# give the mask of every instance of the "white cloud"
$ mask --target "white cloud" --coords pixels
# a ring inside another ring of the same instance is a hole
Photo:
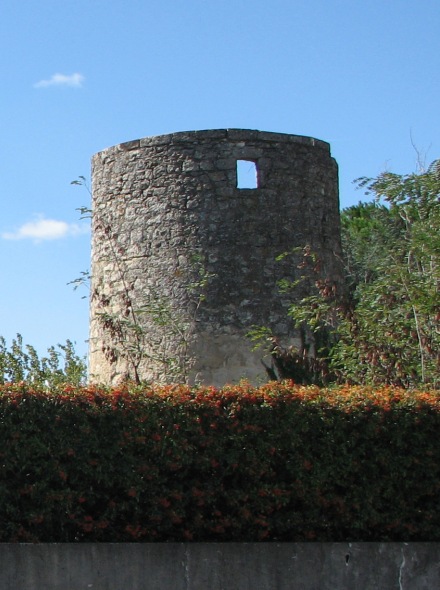
[[[46,80],[42,80],[34,84],[34,88],[40,88],[52,86],[62,86],[77,87],[81,87],[85,79],[83,75],[79,73],[74,73],[70,75],[66,75],[58,73],[51,76],[51,78]]]
[[[16,240],[31,239],[36,242],[61,239],[69,236],[73,236],[89,232],[89,226],[85,224],[70,224],[63,221],[41,218],[37,220],[25,223],[14,232],[8,232],[2,233],[2,238],[8,240]]]

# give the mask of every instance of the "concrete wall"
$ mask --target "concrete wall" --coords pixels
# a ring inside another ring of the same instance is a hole
[[[115,384],[126,377],[157,381],[195,381],[219,386],[246,378],[256,383],[268,381],[266,373],[246,334],[253,325],[270,327],[284,345],[292,344],[295,334],[287,312],[292,295],[280,295],[277,283],[281,278],[296,280],[302,273],[291,258],[276,262],[278,254],[308,245],[322,258],[322,275],[336,278],[340,251],[338,170],[327,143],[308,137],[249,130],[229,129],[186,132],[142,139],[110,148],[93,156],[93,219],[90,348],[90,374],[93,380]],[[254,162],[259,182],[255,189],[237,187],[237,163],[240,159]],[[205,288],[199,293],[201,272],[210,275]],[[154,313],[162,305],[166,314],[155,322]],[[205,299],[200,306],[200,293]]]
[[[273,590],[437,590],[440,586],[440,545],[425,543],[275,543],[183,544],[0,544],[0,590]]]

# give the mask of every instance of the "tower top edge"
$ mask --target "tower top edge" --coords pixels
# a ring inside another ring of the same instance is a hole
[[[229,142],[241,141],[272,142],[289,144],[294,143],[325,150],[330,154],[330,143],[313,137],[283,133],[256,130],[250,129],[228,128],[226,129],[216,129],[185,131],[147,137],[121,143],[107,148],[95,154],[95,156],[103,154],[134,150],[145,147],[164,145],[198,143],[203,140],[218,141],[231,141]]]

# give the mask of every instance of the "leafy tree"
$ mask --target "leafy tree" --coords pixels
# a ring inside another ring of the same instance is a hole
[[[341,233],[346,283],[350,292],[354,291],[358,285],[363,283],[367,284],[378,277],[378,260],[382,260],[389,247],[390,243],[400,239],[403,231],[403,223],[400,217],[383,204],[373,200],[373,202],[363,203],[344,209],[341,213]]]
[[[47,355],[41,358],[33,346],[23,344],[23,337],[18,333],[9,349],[4,338],[0,336],[0,384],[13,383],[24,381],[39,386],[45,386],[49,388],[65,383],[76,385],[86,383],[87,368],[85,359],[76,354],[73,343],[68,339],[64,345],[59,343],[56,347],[52,346],[47,351]]]
[[[347,291],[333,289],[330,281],[315,281],[316,292],[291,306],[290,314],[298,327],[308,326],[318,340],[322,340],[322,335],[327,334],[326,342],[333,342],[326,350],[318,347],[317,354],[327,360],[331,371],[342,381],[373,384],[386,383],[408,387],[420,385],[440,386],[440,162],[438,159],[424,172],[402,175],[386,172],[373,179],[362,178],[357,183],[375,197],[373,202],[349,208],[342,213],[342,227]]]

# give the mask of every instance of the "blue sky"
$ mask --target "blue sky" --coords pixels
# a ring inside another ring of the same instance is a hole
[[[0,220],[0,260],[2,275],[0,301],[0,333],[9,341],[18,332],[42,353],[50,345],[72,339],[81,354],[87,351],[88,314],[87,291],[74,291],[66,284],[89,267],[90,239],[86,222],[80,220],[76,208],[90,203],[87,191],[69,183],[80,175],[90,177],[90,159],[93,154],[112,145],[137,138],[183,130],[239,127],[312,136],[329,142],[340,169],[340,196],[342,208],[364,199],[351,182],[359,176],[374,176],[386,169],[401,173],[415,171],[417,158],[413,143],[427,163],[440,156],[440,3],[436,0],[225,0],[24,0],[20,1],[2,0],[0,11],[0,62],[1,66],[0,161],[2,214]]]

